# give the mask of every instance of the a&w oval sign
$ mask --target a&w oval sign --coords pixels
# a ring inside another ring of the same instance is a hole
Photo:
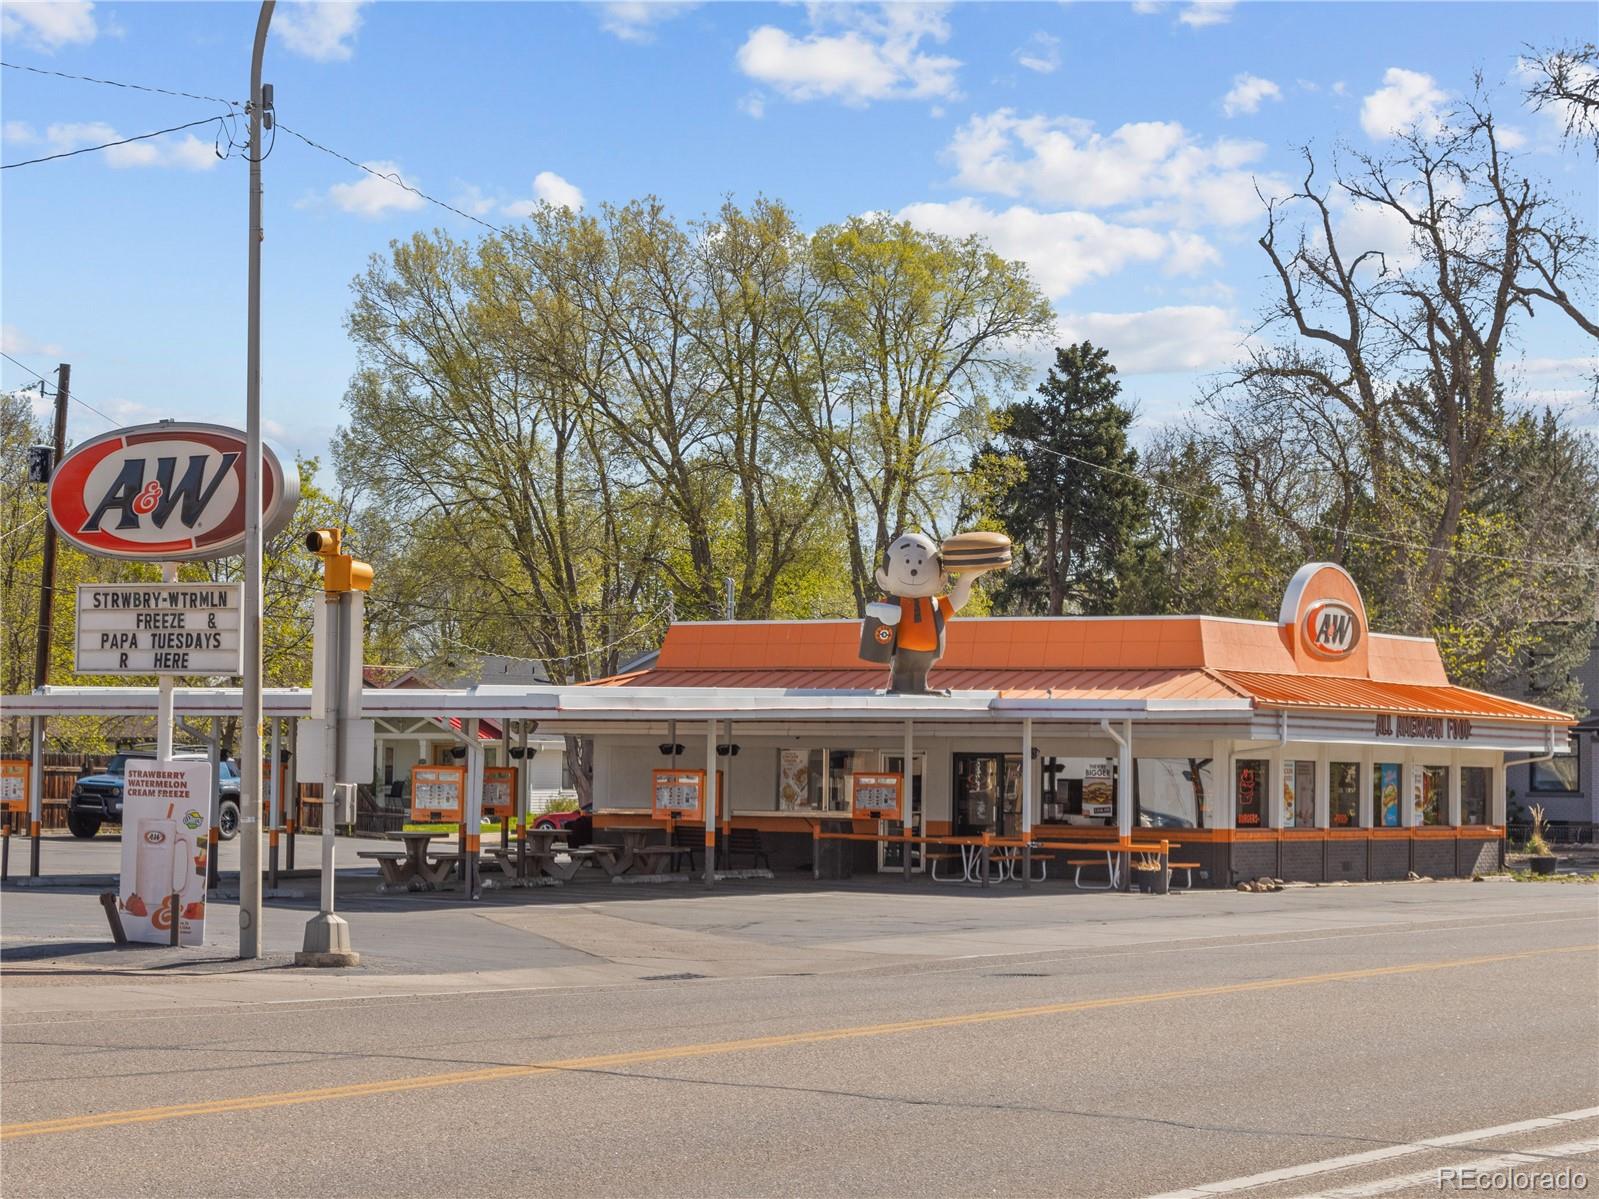
[[[1321,657],[1332,659],[1342,658],[1352,653],[1359,641],[1361,633],[1359,616],[1351,606],[1340,601],[1328,599],[1312,604],[1307,610],[1302,628],[1305,643],[1311,652]]]
[[[60,535],[91,554],[114,558],[165,561],[212,559],[242,552],[244,546],[246,441],[243,432],[217,425],[168,421],[116,430],[77,445],[65,455],[51,477],[48,499],[50,517]],[[262,445],[262,536],[271,537],[287,526],[300,495],[297,471],[286,475],[274,451]]]

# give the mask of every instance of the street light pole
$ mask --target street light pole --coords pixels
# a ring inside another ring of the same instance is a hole
[[[261,169],[265,112],[262,78],[264,51],[276,0],[262,0],[252,51],[250,91],[247,381],[245,492],[245,544],[242,627],[243,637],[243,672],[241,734],[242,753],[239,920],[239,958],[252,959],[261,956],[262,875],[261,801],[262,683],[262,459],[260,389],[260,282],[262,227]]]

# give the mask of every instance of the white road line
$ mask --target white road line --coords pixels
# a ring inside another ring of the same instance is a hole
[[[1514,1166],[1532,1166],[1537,1172],[1548,1171],[1553,1172],[1558,1159],[1599,1151],[1599,1139],[1590,1139],[1524,1152],[1515,1152],[1463,1162],[1333,1190],[1320,1190],[1295,1197],[1295,1199],[1365,1199],[1410,1188],[1431,1184],[1443,1189],[1442,1171],[1446,1169],[1456,1171],[1453,1177],[1458,1180],[1462,1175],[1470,1173],[1481,1174],[1495,1172]]]
[[[1212,1196],[1236,1193],[1274,1184],[1284,1183],[1436,1149],[1467,1145],[1501,1136],[1556,1127],[1568,1123],[1599,1118],[1599,1107],[1572,1111],[1508,1124],[1385,1147],[1223,1181],[1213,1182],[1149,1197],[1149,1199],[1203,1199]]]

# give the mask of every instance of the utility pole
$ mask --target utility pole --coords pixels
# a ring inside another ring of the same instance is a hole
[[[43,547],[34,680],[35,690],[49,685],[56,555],[56,529],[47,515],[43,532]],[[30,773],[30,868],[29,877],[38,877],[40,868],[40,833],[42,817],[43,755],[43,717],[35,716],[32,720],[33,769]],[[51,474],[65,453],[67,413],[70,396],[70,364],[63,363],[58,366],[56,387],[53,438],[53,454],[50,464]]]
[[[276,0],[264,0],[260,9],[252,50],[250,92],[247,342],[247,393],[245,488],[245,539],[242,626],[243,662],[241,732],[239,958],[254,959],[261,955],[262,871],[261,803],[262,705],[262,461],[260,379],[260,324],[263,128],[270,128],[270,91],[262,85],[264,50]]]

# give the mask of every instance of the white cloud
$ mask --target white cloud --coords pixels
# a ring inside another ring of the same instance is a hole
[[[925,231],[955,237],[981,235],[1002,258],[1026,262],[1035,281],[1048,296],[1060,298],[1084,283],[1117,273],[1131,264],[1159,264],[1169,273],[1189,273],[1220,261],[1215,249],[1201,237],[1185,232],[1163,232],[1145,227],[1113,224],[1091,213],[1076,211],[1044,212],[1018,205],[997,212],[968,197],[949,203],[916,203],[904,208],[896,215]]]
[[[319,62],[345,61],[353,56],[355,37],[362,23],[361,9],[368,0],[293,0],[278,9],[272,31],[273,36],[292,52]]]
[[[1166,6],[1164,0],[1134,0],[1131,6],[1133,12],[1140,15],[1151,15],[1161,12]]]
[[[1263,100],[1281,100],[1281,90],[1278,84],[1271,80],[1245,73],[1234,75],[1232,87],[1222,99],[1223,112],[1228,117],[1257,112]]]
[[[757,91],[748,93],[741,97],[737,103],[738,109],[753,119],[758,120],[764,118],[766,101],[763,94]]]
[[[1441,126],[1438,108],[1448,99],[1447,94],[1438,88],[1431,75],[1390,66],[1383,76],[1383,86],[1363,99],[1360,122],[1368,135],[1377,139],[1391,138],[1414,127],[1424,133],[1435,133]]]
[[[1236,0],[1191,0],[1179,14],[1178,21],[1192,28],[1202,28],[1224,23],[1230,21]]]
[[[1237,359],[1246,338],[1232,312],[1213,306],[1181,306],[1126,313],[1063,314],[1058,323],[1056,344],[1070,344],[1086,339],[1107,349],[1119,372],[1128,375],[1211,370]]]
[[[1330,89],[1332,93],[1339,96],[1346,96],[1348,91],[1347,83],[1341,79],[1333,83]]]
[[[110,147],[101,152],[105,164],[117,169],[163,166],[173,166],[189,170],[208,170],[218,165],[214,142],[186,133],[181,136],[171,134]],[[8,122],[5,131],[7,140],[39,142],[53,154],[119,141],[123,136],[112,126],[103,122],[68,122],[50,124],[41,135],[22,123]]]
[[[1040,31],[1034,33],[1025,45],[1015,51],[1014,55],[1021,66],[1042,74],[1052,74],[1061,64],[1061,39],[1045,32]]]
[[[398,185],[390,179],[364,173],[356,182],[336,184],[329,188],[327,198],[340,210],[370,219],[378,218],[391,211],[412,211],[422,208],[426,202],[421,196]],[[380,176],[395,176],[411,186],[417,186],[416,181],[405,176],[398,164],[383,159],[362,163],[364,167]]]
[[[9,39],[16,39],[36,49],[52,52],[62,46],[92,42],[99,32],[91,0],[31,0],[25,3],[10,2],[0,5],[0,34]]]
[[[502,210],[506,215],[525,218],[533,214],[541,203],[547,203],[555,207],[564,207],[577,211],[584,207],[584,197],[580,189],[555,172],[545,170],[538,173],[533,180],[534,199],[519,200],[505,206]]]
[[[1599,372],[1599,356],[1552,357],[1548,356],[1527,357],[1519,364],[1522,372],[1531,375],[1565,375],[1574,376]]]
[[[3,129],[3,141],[18,144],[29,144],[37,140],[38,136],[34,129],[26,122],[9,120],[4,122]]]
[[[472,184],[461,184],[459,191],[451,201],[453,206],[475,216],[484,216],[495,208],[498,202],[493,198],[485,194],[479,186]]]
[[[0,351],[17,356],[25,356],[39,355],[51,358],[57,358],[64,352],[58,344],[35,339],[16,326],[8,324],[0,324]]]
[[[769,24],[753,30],[736,54],[738,66],[746,75],[770,86],[791,100],[836,99],[849,105],[864,105],[874,100],[954,97],[959,59],[921,52],[922,41],[946,42],[950,33],[943,5],[889,3],[871,9],[849,5],[815,5],[809,9],[813,31],[800,38]],[[841,32],[823,32],[836,25]]]
[[[1413,232],[1405,219],[1387,205],[1345,200],[1337,201],[1334,215],[1336,235],[1340,250],[1346,263],[1352,263],[1360,254],[1375,251],[1384,255],[1384,262],[1372,262],[1362,267],[1362,271],[1403,270],[1415,265],[1421,260]],[[1325,240],[1318,235],[1316,240],[1319,245]]]
[[[957,131],[946,153],[956,168],[956,184],[971,190],[1008,196],[1030,197],[1045,204],[1091,209],[1136,206],[1127,216],[1186,224],[1241,224],[1258,218],[1261,209],[1255,192],[1256,176],[1246,168],[1265,152],[1263,143],[1224,138],[1205,144],[1175,121],[1125,123],[1107,136],[1096,132],[1091,122],[1074,118],[1022,117],[1008,108],[973,117]],[[1281,190],[1281,182],[1268,174],[1257,177],[1268,194]]]
[[[625,41],[645,43],[653,40],[656,27],[697,7],[697,3],[686,0],[619,0],[598,5],[602,29]]]

